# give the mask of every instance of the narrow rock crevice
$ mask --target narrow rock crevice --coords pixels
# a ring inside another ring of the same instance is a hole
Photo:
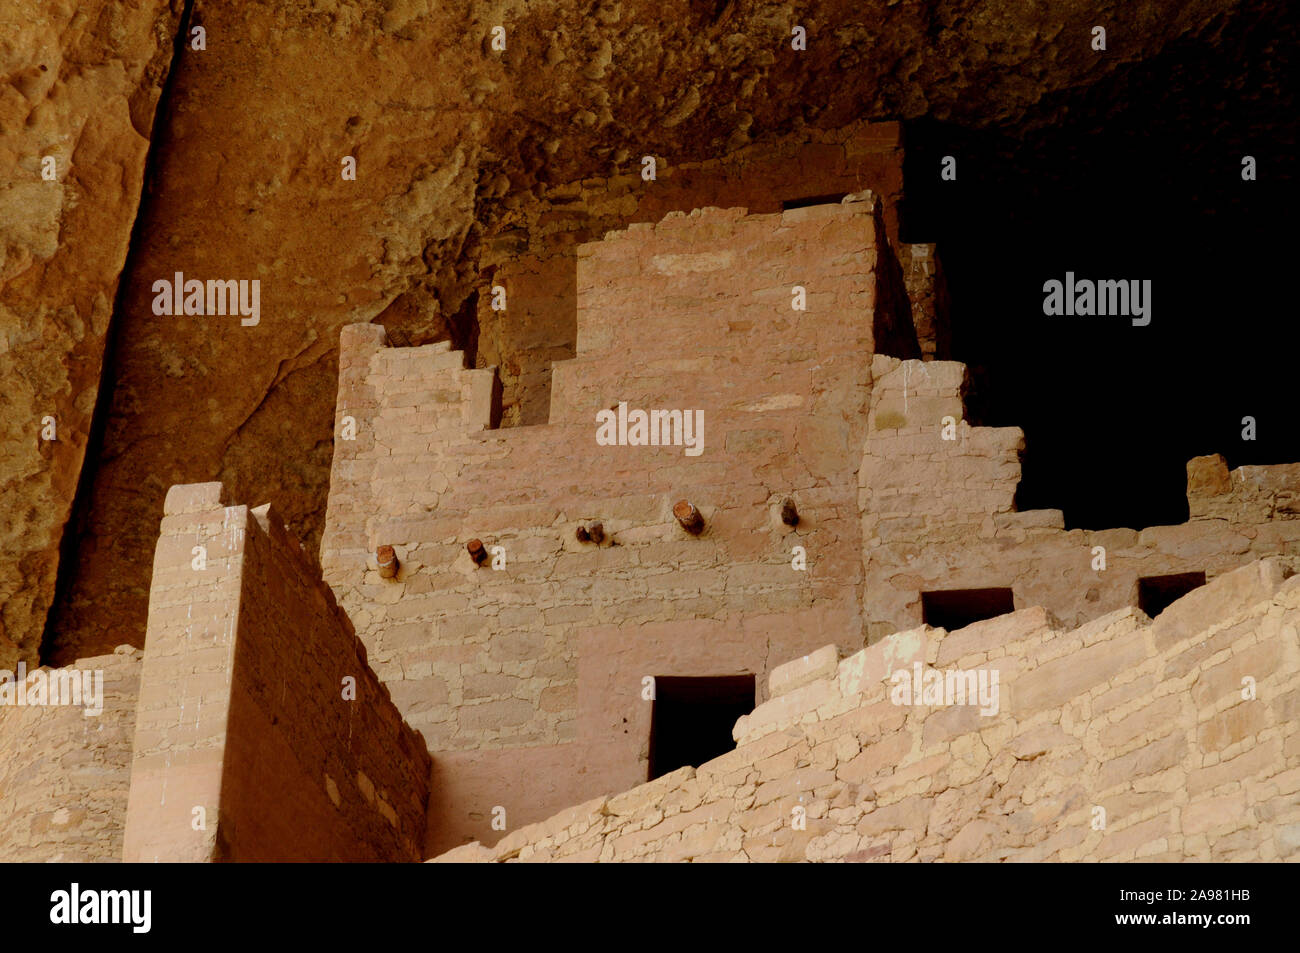
[[[107,329],[99,384],[84,456],[68,521],[64,526],[59,548],[59,559],[53,600],[46,616],[38,657],[42,665],[65,665],[76,660],[77,654],[60,653],[57,643],[60,617],[67,609],[69,592],[77,573],[82,537],[89,525],[95,474],[104,446],[106,423],[113,401],[116,380],[117,346],[123,322],[121,318],[128,295],[128,277],[132,272],[149,218],[161,157],[167,148],[169,123],[173,110],[173,92],[176,73],[189,38],[194,0],[183,0],[183,6],[159,100],[154,112],[141,195],[132,227],[128,251],[119,275],[111,317]],[[132,118],[138,129],[139,120],[133,108]]]

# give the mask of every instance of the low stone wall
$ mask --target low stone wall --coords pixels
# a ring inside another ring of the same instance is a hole
[[[770,677],[772,699],[735,724],[736,749],[695,769],[688,767],[613,797],[601,797],[509,834],[492,849],[473,843],[440,856],[438,861],[909,861],[1274,861],[1300,856],[1300,581],[1286,560],[1267,559],[1230,572],[1171,605],[1153,622],[1135,608],[1120,609],[1068,632],[1040,607],[1023,610],[951,632],[925,627],[892,635],[840,662],[834,645],[777,668]],[[985,673],[985,715],[977,704],[903,704],[903,685],[932,671]]]
[[[130,778],[131,750],[140,674],[141,651],[122,645],[111,655],[88,658],[61,669],[43,669],[45,679],[78,677],[86,688],[85,675],[102,686],[99,715],[88,714],[84,694],[80,705],[32,705],[0,704],[0,862],[114,862],[120,860]]]
[[[1190,514],[1193,520],[1220,519],[1239,524],[1260,523],[1271,521],[1300,519],[1300,463],[1260,466],[1244,466],[1230,472],[1221,454],[1194,458],[1188,465],[1188,495]]]

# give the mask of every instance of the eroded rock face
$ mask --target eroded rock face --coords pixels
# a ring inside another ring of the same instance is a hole
[[[274,502],[293,531],[314,548],[321,527],[329,473],[339,328],[371,319],[420,341],[449,336],[465,347],[483,243],[545,210],[546,192],[558,184],[637,173],[643,154],[672,163],[698,162],[810,127],[836,129],[856,119],[933,117],[979,123],[1018,122],[1047,94],[1105,77],[1126,61],[1156,54],[1173,39],[1208,35],[1239,6],[1222,2],[1062,3],[1002,9],[978,3],[829,3],[812,16],[782,3],[471,3],[448,9],[429,0],[194,4],[194,19],[208,31],[206,51],[186,50],[178,66],[158,175],[118,309],[115,388],[67,599],[54,621],[55,659],[66,660],[143,638],[151,557],[164,493],[174,483],[222,480],[237,498]],[[261,281],[261,322],[243,327],[236,316],[155,316],[153,283],[179,272],[189,278]],[[1108,53],[1091,50],[1091,28],[1108,24]],[[807,29],[808,50],[791,49],[791,26]],[[346,155],[358,162],[355,182],[340,176]],[[492,50],[491,30],[506,28],[506,50]],[[49,556],[54,536],[28,549]],[[71,484],[53,495],[66,507]],[[46,592],[52,568],[35,587]]]
[[[0,668],[9,668],[20,659],[34,664],[54,589],[60,537],[71,508],[87,444],[116,289],[138,207],[154,115],[171,55],[177,15],[165,0],[60,2],[17,0],[0,5],[0,289],[0,561]]]

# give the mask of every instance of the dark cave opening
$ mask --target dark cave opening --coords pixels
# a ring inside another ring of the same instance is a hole
[[[1185,464],[1193,456],[1222,452],[1232,467],[1300,461],[1300,429],[1293,425],[1290,368],[1299,339],[1291,312],[1285,237],[1297,196],[1291,168],[1298,126],[1294,79],[1298,13],[1281,8],[1248,27],[1224,31],[1217,46],[1181,42],[1096,84],[1043,102],[1043,114],[1066,115],[1065,122],[1035,124],[1033,115],[1013,130],[975,130],[932,121],[907,123],[903,241],[937,242],[952,297],[952,354],[972,367],[969,413],[976,424],[1023,427],[1027,437],[1018,507],[1063,509],[1067,528],[1143,527],[1186,521]],[[1078,279],[1151,281],[1150,325],[1136,326],[1125,316],[1047,316],[1044,283],[1070,273]],[[939,176],[944,156],[956,158],[956,181]],[[1257,180],[1243,181],[1243,156],[1255,157]],[[1243,439],[1247,416],[1254,420],[1255,440]]]

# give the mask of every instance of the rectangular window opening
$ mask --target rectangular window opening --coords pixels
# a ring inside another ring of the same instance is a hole
[[[649,750],[648,781],[688,765],[695,767],[734,749],[733,728],[737,719],[752,712],[755,706],[755,675],[700,677],[655,677]]]
[[[1171,604],[1193,590],[1206,584],[1206,576],[1204,572],[1192,572],[1186,573],[1138,578],[1138,607],[1150,617],[1154,619]]]
[[[943,590],[922,593],[923,622],[928,625],[954,631],[976,622],[1000,616],[1014,611],[1014,597],[1012,588],[985,588],[983,589]]]
[[[834,193],[836,194],[820,195],[782,201],[782,210],[789,210],[825,204],[839,204],[849,193]]]

